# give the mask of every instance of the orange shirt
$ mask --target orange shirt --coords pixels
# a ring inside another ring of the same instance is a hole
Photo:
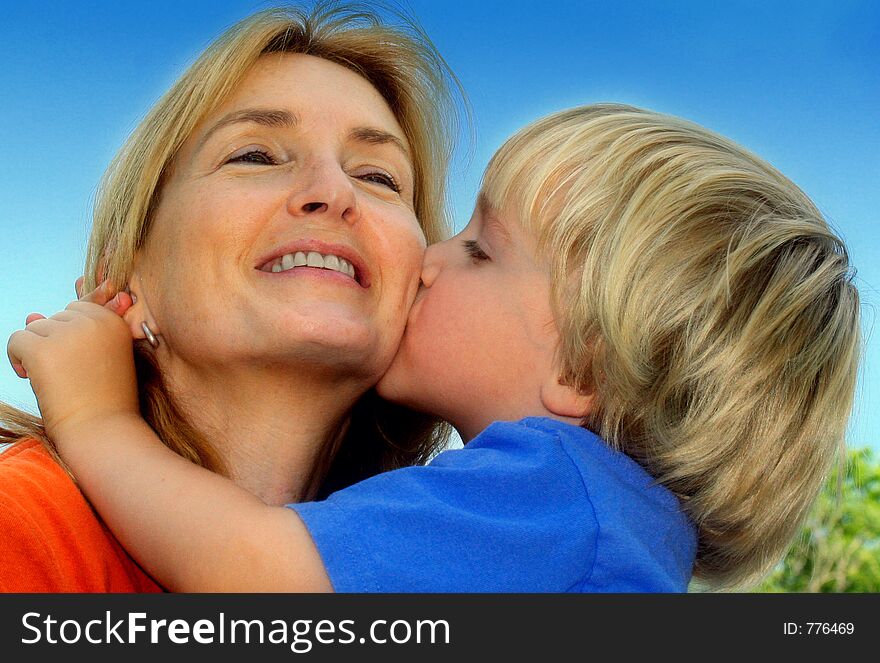
[[[72,480],[36,440],[24,440],[0,454],[0,592],[159,592],[164,591],[129,556],[92,509]]]

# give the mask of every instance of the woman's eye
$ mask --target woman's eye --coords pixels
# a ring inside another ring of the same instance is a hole
[[[490,260],[489,256],[484,252],[475,240],[462,240],[467,254],[472,258],[475,263],[483,261]]]
[[[235,154],[226,161],[226,163],[238,163],[264,165],[275,165],[277,162],[269,152],[264,150],[252,148],[240,153]]]
[[[393,177],[386,173],[382,172],[372,172],[358,176],[360,180],[378,184],[386,187],[397,193],[401,191],[400,187],[396,182]]]

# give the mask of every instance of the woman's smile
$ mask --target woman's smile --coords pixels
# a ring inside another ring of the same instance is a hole
[[[334,279],[338,282],[357,285],[365,289],[370,287],[370,275],[365,261],[355,249],[338,243],[330,243],[315,239],[305,239],[296,241],[274,250],[267,259],[260,259],[258,270],[265,273],[294,275],[307,274],[331,277],[336,274],[346,277],[342,280]]]

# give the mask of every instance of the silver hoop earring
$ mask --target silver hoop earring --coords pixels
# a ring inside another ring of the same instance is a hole
[[[141,323],[141,326],[146,338],[150,344],[154,348],[158,348],[159,344],[159,341],[147,324],[146,321]]]

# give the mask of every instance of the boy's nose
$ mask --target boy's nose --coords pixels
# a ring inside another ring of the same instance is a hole
[[[442,264],[440,245],[444,243],[439,243],[428,246],[425,252],[423,262],[421,273],[421,282],[424,287],[430,288],[440,271]]]

